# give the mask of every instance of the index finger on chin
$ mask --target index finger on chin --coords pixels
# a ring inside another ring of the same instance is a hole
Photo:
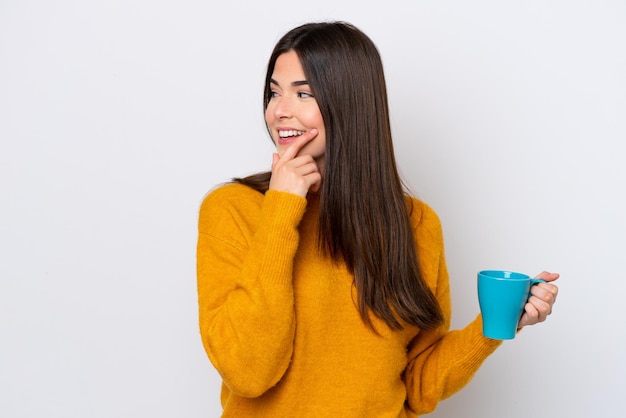
[[[316,136],[318,132],[317,129],[311,129],[313,130],[307,131],[300,136],[295,139],[287,148],[283,154],[282,158],[289,159],[293,159],[304,146]]]

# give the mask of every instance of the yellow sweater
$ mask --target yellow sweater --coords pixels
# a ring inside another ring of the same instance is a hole
[[[353,278],[344,265],[333,263],[318,252],[317,239],[319,201],[315,194],[307,199],[288,193],[269,191],[263,195],[243,185],[229,184],[212,191],[204,200],[200,210],[197,267],[200,330],[203,344],[210,360],[223,379],[221,401],[224,409],[222,417],[243,417],[388,418],[411,417],[434,410],[439,400],[448,397],[466,385],[486,358],[501,342],[482,337],[480,315],[462,331],[449,331],[451,307],[441,225],[435,211],[416,199],[411,216],[422,275],[436,296],[445,315],[445,324],[437,330],[423,331],[407,324],[403,330],[392,330],[373,317],[379,336],[364,324],[358,312]]]

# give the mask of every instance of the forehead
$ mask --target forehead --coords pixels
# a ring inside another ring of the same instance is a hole
[[[305,77],[299,57],[295,51],[290,51],[280,55],[276,60],[272,76],[273,80],[279,81],[282,79],[291,81],[296,79],[304,81]]]

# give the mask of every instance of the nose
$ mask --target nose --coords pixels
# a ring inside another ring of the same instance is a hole
[[[293,112],[293,108],[292,104],[288,98],[283,96],[276,99],[274,111],[274,114],[277,119],[287,119],[291,117]]]

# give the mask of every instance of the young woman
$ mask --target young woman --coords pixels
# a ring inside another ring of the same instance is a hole
[[[438,402],[462,388],[501,342],[483,337],[481,315],[462,330],[449,331],[451,307],[441,225],[435,212],[424,203],[406,194],[397,172],[392,143],[383,68],[376,47],[367,36],[349,23],[310,23],[291,30],[277,44],[269,60],[264,95],[265,119],[269,133],[276,146],[271,171],[236,180],[207,194],[200,209],[197,260],[200,327],[205,351],[223,379],[221,398],[224,417],[394,417],[412,417],[434,410]],[[548,282],[534,286],[519,327],[545,321],[557,296],[556,274],[544,272],[539,276]]]

